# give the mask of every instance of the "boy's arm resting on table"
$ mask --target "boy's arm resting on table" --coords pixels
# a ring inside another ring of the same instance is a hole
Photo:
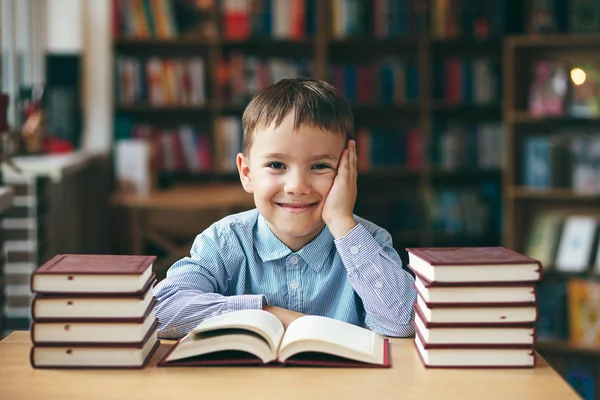
[[[174,263],[167,272],[167,277],[154,288],[154,294],[159,302],[155,309],[155,313],[159,320],[159,329],[158,334],[160,338],[178,338],[185,335],[205,319],[228,312],[245,309],[260,309],[267,303],[263,294],[225,296],[231,275],[231,268],[235,266],[234,261],[225,258],[233,252],[222,251],[225,239],[214,232],[209,232],[197,236],[192,247],[190,257],[186,257]]]
[[[388,232],[379,227],[373,235],[362,224],[358,223],[348,234],[335,240],[337,250],[348,273],[348,281],[362,300],[367,314],[365,321],[366,325],[374,331],[383,335],[397,337],[408,337],[414,334],[412,323],[414,316],[413,304],[416,298],[416,291],[413,286],[414,278],[406,271],[402,269],[402,261],[392,245],[392,239]]]

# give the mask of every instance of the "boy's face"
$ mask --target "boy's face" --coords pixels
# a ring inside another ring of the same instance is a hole
[[[276,129],[272,127],[255,131],[248,157],[238,153],[237,164],[243,186],[246,191],[253,194],[257,209],[264,217],[273,233],[293,251],[297,251],[318,235],[324,225],[322,218],[322,210],[324,202],[333,184],[341,154],[345,146],[345,139],[342,134],[325,131],[306,125],[300,126],[297,131],[293,131],[293,115],[291,112]]]

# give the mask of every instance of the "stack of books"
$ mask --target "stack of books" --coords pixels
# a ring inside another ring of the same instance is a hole
[[[156,256],[59,254],[33,272],[31,279],[31,291],[35,294],[31,309],[32,318],[31,331],[32,348],[30,354],[31,365],[35,368],[143,368],[159,345],[157,337],[158,321],[154,313],[155,299],[152,289],[156,281],[152,268]]]
[[[415,283],[417,299],[414,305],[415,313],[414,325],[416,334],[414,342],[419,355],[426,367],[533,367],[535,363],[535,323],[538,317],[535,284],[542,278],[542,265],[539,261],[503,247],[473,247],[407,248],[410,269],[415,273]]]

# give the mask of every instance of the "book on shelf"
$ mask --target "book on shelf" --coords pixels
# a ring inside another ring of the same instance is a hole
[[[563,272],[578,273],[586,271],[593,262],[592,257],[598,225],[598,221],[594,216],[578,215],[572,215],[565,218],[563,228],[560,237],[556,254],[555,266],[556,270]]]
[[[72,254],[58,254],[37,269],[31,276],[31,292],[45,294],[87,293],[117,294],[131,294],[142,293],[149,281],[155,280],[152,268],[156,256],[120,255]]]
[[[515,368],[519,367],[526,368],[534,367],[536,361],[535,350],[530,346],[499,347],[483,346],[470,348],[458,347],[447,348],[425,343],[417,330],[415,338],[415,343],[417,351],[424,365],[430,368],[479,368],[483,367],[490,368]]]
[[[417,297],[415,308],[416,313],[420,313],[423,318],[432,323],[436,323],[448,325],[459,324],[466,325],[491,326],[521,323],[521,324],[534,323],[537,319],[537,308],[535,304],[523,305],[517,304],[497,305],[493,306],[482,304],[431,306],[418,296]]]
[[[100,343],[79,345],[75,343],[66,343],[61,345],[41,346],[32,346],[30,353],[30,362],[33,368],[144,368],[161,342],[157,338],[157,330],[150,331],[144,340],[140,343],[128,344]]]
[[[410,268],[429,282],[460,282],[464,283],[475,282],[532,282],[537,281],[541,278],[542,266],[539,261],[504,247],[451,247],[407,248]]]
[[[571,345],[584,348],[598,348],[600,345],[600,326],[599,322],[600,312],[600,283],[581,279],[570,279],[567,284],[568,299],[567,300],[567,309],[569,333],[569,341]]]
[[[535,341],[535,328],[533,324],[524,325],[514,324],[516,325],[507,324],[500,327],[465,326],[439,325],[429,322],[417,312],[415,315],[414,324],[415,331],[418,331],[424,343],[437,346],[450,348],[459,347],[479,347],[483,345],[496,346],[527,345],[532,346]]]
[[[526,304],[533,304],[536,300],[536,286],[532,283],[501,285],[494,283],[487,285],[479,284],[475,284],[466,285],[462,283],[431,283],[420,277],[416,271],[414,285],[418,294],[425,302],[431,306],[444,305],[458,305],[479,304],[484,305],[507,304],[513,304],[517,303]]]
[[[156,278],[148,281],[142,293],[131,295],[104,295],[100,294],[88,295],[67,294],[63,295],[36,295],[31,304],[31,317],[38,321],[81,321],[106,319],[111,320],[142,320],[149,310],[153,308],[156,300],[151,289],[156,282]]]
[[[553,211],[537,212],[533,218],[531,227],[528,231],[526,238],[525,250],[525,254],[533,258],[540,260],[545,270],[550,269],[554,263],[557,246],[561,231],[564,216],[559,212]]]
[[[320,316],[303,316],[291,323],[286,331],[277,317],[263,310],[241,310],[220,315],[200,322],[196,328],[179,340],[159,362],[158,366],[254,365],[285,365],[339,367],[390,367],[389,348],[388,340],[369,330],[342,321]]]

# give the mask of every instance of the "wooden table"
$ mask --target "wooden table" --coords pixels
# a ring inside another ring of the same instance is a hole
[[[157,359],[167,351],[172,342],[164,342],[147,367],[140,370],[53,370],[33,369],[29,362],[30,341],[29,332],[13,332],[0,343],[0,399],[20,400],[111,399],[205,399],[209,400],[226,398],[239,399],[372,399],[417,400],[432,399],[554,399],[567,400],[580,398],[561,377],[539,357],[537,367],[529,369],[425,369],[421,363],[411,339],[392,339],[392,369],[350,369],[227,367],[155,367]]]
[[[159,258],[153,268],[160,277],[171,264],[183,256],[188,255],[195,236],[200,233],[212,223],[230,214],[254,208],[253,197],[244,191],[240,183],[214,183],[191,186],[175,187],[165,191],[152,193],[148,196],[124,195],[114,195],[111,200],[112,205],[127,212],[123,219],[128,220],[127,229],[119,229],[120,232],[128,232],[118,243],[130,243],[118,250],[124,254],[146,254],[146,243],[151,243],[165,252],[165,256]]]

